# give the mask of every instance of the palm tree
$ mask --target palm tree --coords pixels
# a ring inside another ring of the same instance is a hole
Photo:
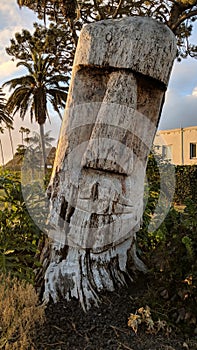
[[[57,73],[52,75],[51,72],[53,68],[53,57],[50,55],[44,55],[39,53],[33,52],[31,62],[23,61],[18,62],[17,66],[24,66],[28,71],[28,75],[20,76],[22,77],[12,79],[6,82],[3,86],[9,86],[10,90],[14,89],[7,102],[7,110],[14,115],[18,112],[23,121],[26,115],[29,110],[31,122],[34,120],[39,124],[40,130],[40,139],[44,165],[46,165],[46,156],[44,140],[44,124],[48,115],[48,101],[61,118],[61,110],[65,105],[68,90],[67,83],[67,77]]]
[[[40,151],[42,150],[42,146],[40,137],[39,133],[35,132],[33,132],[33,136],[28,136],[25,138],[24,139],[25,142],[27,142],[29,151],[31,152],[32,151],[37,156],[37,160],[41,159],[40,158],[40,156],[39,156],[41,152]],[[52,148],[52,144],[51,143],[56,139],[52,137],[51,138],[50,133],[52,131],[49,131],[44,134],[44,144],[47,152],[46,153]],[[46,169],[47,167],[47,158],[46,160]],[[42,164],[42,160],[40,163],[40,167]]]
[[[22,126],[21,127],[19,130],[19,131],[21,134],[22,141],[22,145],[24,145],[24,134],[26,134],[26,139],[29,133],[30,133],[30,129],[28,128],[26,128]]]
[[[37,150],[39,150],[41,149],[41,145],[39,133],[35,132],[33,132],[33,136],[27,136],[25,139],[24,137],[24,141],[28,143],[30,147],[32,147]],[[51,136],[50,135],[51,131],[47,131],[44,136],[44,141],[46,149],[47,148],[51,148],[52,146],[52,144],[51,143],[56,139]]]

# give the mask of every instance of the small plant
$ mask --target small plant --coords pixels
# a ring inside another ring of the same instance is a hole
[[[9,350],[34,350],[33,340],[32,342],[36,324],[42,324],[44,320],[44,307],[38,305],[38,297],[32,285],[24,281],[20,281],[16,278],[12,278],[9,276],[2,275],[0,277],[0,349]]]
[[[145,309],[144,307],[139,308],[135,314],[131,313],[128,319],[128,326],[131,327],[136,334],[138,330],[138,326],[141,324],[145,324],[147,333],[156,334],[160,331],[165,331],[168,335],[171,331],[171,330],[168,326],[165,320],[162,320],[158,319],[157,321],[153,321],[151,314],[150,307],[146,305]]]

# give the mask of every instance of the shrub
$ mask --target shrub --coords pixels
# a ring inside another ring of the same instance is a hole
[[[150,280],[149,289],[144,297],[144,303],[148,303],[152,310],[159,314],[165,315],[166,319],[171,323],[180,327],[184,333],[190,335],[197,331],[197,298],[196,294],[197,286],[197,245],[196,241],[197,231],[197,219],[196,215],[197,209],[197,203],[187,199],[185,209],[181,212],[171,208],[165,220],[159,228],[154,232],[147,232],[145,226],[138,237],[138,243],[142,256],[149,268],[149,276]]]
[[[1,204],[0,215],[0,272],[9,273],[32,282],[34,277],[33,269],[40,263],[35,259],[35,255],[37,252],[37,246],[41,233],[39,229],[35,224],[29,215],[22,195],[20,180],[17,175],[3,172],[4,173],[0,173],[0,200]]]
[[[179,198],[179,204],[184,202],[185,206],[181,211],[172,205],[165,219],[157,230],[150,231],[150,221],[153,215],[156,223],[155,207],[160,194],[160,188],[158,168],[153,156],[150,154],[147,171],[147,175],[149,184],[149,196],[144,214],[143,226],[137,235],[137,247],[138,253],[149,269],[149,287],[141,301],[144,305],[148,304],[151,308],[154,320],[162,314],[165,320],[171,325],[175,325],[180,328],[186,335],[197,334],[197,297],[196,293],[197,289],[197,245],[196,241],[197,231],[197,221],[196,180],[196,171],[197,167],[179,167],[179,172],[176,186],[176,192],[174,198]],[[184,176],[180,177],[183,172]]]
[[[183,166],[176,166],[176,187],[175,192],[174,201],[179,204],[184,204],[185,200],[189,198],[193,200],[193,201],[197,201],[197,166],[195,165],[187,165]]]

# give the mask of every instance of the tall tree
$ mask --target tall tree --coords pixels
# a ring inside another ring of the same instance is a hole
[[[9,113],[13,113],[14,116],[18,111],[22,121],[30,110],[30,116],[31,122],[35,121],[39,124],[41,145],[44,165],[46,164],[46,156],[44,140],[44,124],[49,114],[48,109],[48,102],[51,104],[55,112],[61,117],[61,110],[65,105],[67,94],[67,82],[68,78],[61,74],[51,74],[53,67],[53,58],[49,55],[43,55],[40,53],[33,52],[31,62],[26,62],[26,60],[18,62],[17,67],[22,66],[26,68],[29,74],[16,78],[10,80],[3,84],[5,86],[9,86],[10,90],[14,90],[9,97],[7,103],[6,107]]]
[[[20,130],[19,128],[19,133],[21,133],[21,135],[22,147],[24,144],[24,134],[26,134],[26,140],[30,132],[30,130],[31,129],[27,128],[21,126]]]
[[[62,73],[66,76],[70,77],[69,71],[70,71],[74,57],[74,49],[71,36],[67,22],[62,25],[58,25],[53,23],[49,24],[49,28],[40,24],[34,23],[34,32],[30,33],[28,30],[24,29],[20,32],[16,32],[14,36],[10,41],[10,45],[6,49],[7,54],[11,56],[13,60],[23,60],[31,63],[32,59],[32,52],[36,52],[43,55],[43,54],[50,55],[52,61],[53,58],[53,66],[51,66],[51,74],[58,73]]]
[[[25,138],[24,139],[25,142],[27,142],[28,146],[32,147],[36,150],[38,151],[41,150],[41,145],[39,133],[35,132],[33,132],[33,136],[30,135]],[[54,137],[50,136],[51,131],[47,131],[44,136],[44,142],[47,149],[48,149],[52,148],[52,143],[55,139]]]
[[[197,15],[197,0],[139,0],[135,1],[129,0],[85,0],[81,1],[77,0],[16,0],[20,7],[26,6],[38,13],[39,18],[44,18],[47,16],[49,20],[58,23],[65,23],[65,18],[74,42],[76,43],[76,36],[83,24],[110,18],[121,18],[127,16],[131,16],[135,15],[140,16],[147,16],[155,18],[169,26],[172,31],[176,34],[178,41],[178,49],[179,57],[196,56],[197,49],[196,45],[192,45],[189,41],[193,27],[193,23]],[[73,33],[73,28],[75,29],[74,34]]]

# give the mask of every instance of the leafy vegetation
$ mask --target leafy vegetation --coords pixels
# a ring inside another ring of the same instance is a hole
[[[38,241],[41,236],[40,230],[35,224],[29,215],[22,195],[20,179],[17,175],[1,171],[0,176],[0,201],[1,205],[0,210],[0,271],[3,273],[9,273],[12,275],[19,277],[28,281],[33,282],[34,276],[34,268],[40,263],[34,258],[37,252]]]
[[[72,38],[73,46],[76,47],[79,32],[83,24],[110,18],[121,18],[127,16],[147,16],[155,18],[169,26],[176,35],[178,40],[179,53],[179,57],[185,57],[189,56],[196,57],[197,48],[196,45],[191,44],[189,40],[193,29],[193,23],[196,19],[197,13],[197,0],[169,0],[153,0],[149,1],[145,0],[134,1],[130,0],[125,1],[119,0],[85,0],[81,1],[77,0],[59,0],[54,2],[54,0],[17,0],[18,6],[26,6],[34,11],[38,13],[38,17],[46,21],[46,17],[50,21],[70,32],[68,43],[70,48],[70,38]]]
[[[160,325],[164,327],[163,331],[168,332],[170,328],[181,329],[186,336],[197,331],[196,317],[197,311],[197,298],[196,294],[197,282],[197,246],[196,242],[197,228],[197,203],[190,198],[185,201],[185,210],[179,211],[172,206],[166,218],[159,228],[150,232],[150,220],[157,204],[160,192],[160,174],[159,169],[162,165],[150,154],[147,173],[149,188],[149,196],[144,216],[143,226],[138,234],[138,254],[146,264],[149,270],[148,277],[150,281],[148,290],[140,299],[139,310],[149,304],[151,312],[149,319],[144,318],[143,314],[137,313],[138,317],[134,314],[130,314],[130,327],[137,332],[138,326],[142,323],[154,334],[160,331]],[[34,282],[34,270],[39,264],[38,258],[39,254],[38,248],[38,242],[42,234],[30,217],[22,196],[20,178],[16,174],[0,171],[0,199],[1,203],[0,218],[0,272],[16,276],[29,282]],[[34,202],[38,209],[38,215],[40,215],[39,202]],[[35,196],[38,187],[35,183]],[[30,193],[27,184],[26,193]],[[151,331],[151,326],[150,322],[153,322]]]
[[[195,202],[197,201],[197,166],[195,165],[188,166],[184,166],[180,165],[182,166],[176,166],[176,186],[174,200],[175,203],[184,205],[185,201],[186,200],[190,198],[191,199]]]
[[[4,124],[11,126],[13,121],[9,114],[7,110],[6,103],[5,95],[2,90],[2,88],[0,88],[0,125],[3,121]]]
[[[141,300],[145,305],[149,305],[156,320],[161,314],[163,320],[168,322],[170,326],[181,328],[183,333],[189,335],[197,334],[197,296],[196,292],[197,288],[197,245],[196,241],[197,231],[197,219],[196,215],[197,209],[197,202],[189,196],[184,202],[185,208],[179,212],[173,205],[169,210],[168,214],[162,224],[154,231],[149,230],[149,224],[159,197],[159,187],[158,168],[151,158],[152,167],[149,166],[149,180],[150,188],[155,189],[149,192],[150,197],[144,215],[144,221],[143,226],[138,234],[138,252],[148,267],[149,271],[148,278],[150,279],[149,288]],[[182,184],[184,191],[184,181]],[[150,177],[152,171],[153,177]],[[190,171],[190,166],[187,170]]]
[[[72,42],[71,34],[68,29],[66,25],[62,26],[52,23],[50,23],[49,28],[40,24],[34,23],[34,32],[32,33],[26,29],[24,29],[20,32],[16,32],[14,36],[10,41],[10,46],[6,48],[6,53],[10,56],[15,60],[30,62],[32,61],[32,52],[36,52],[40,54],[50,55],[51,59],[53,59],[53,65],[50,67],[52,75],[56,73],[63,73],[64,75],[69,77],[70,71],[74,57],[74,50]]]

